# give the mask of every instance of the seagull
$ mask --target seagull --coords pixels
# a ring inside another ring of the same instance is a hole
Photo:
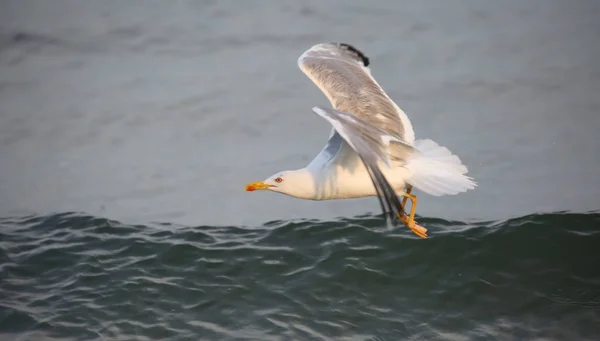
[[[397,218],[415,234],[422,238],[427,238],[427,229],[417,224],[414,219],[418,196],[411,194],[413,187],[432,196],[455,195],[477,187],[477,183],[467,175],[467,168],[456,155],[446,148],[429,139],[416,140],[412,125],[407,116],[384,91],[371,74],[369,67],[369,58],[354,46],[344,43],[319,43],[306,50],[298,59],[298,67],[326,96],[333,108],[315,106],[311,110],[333,126],[326,145],[306,167],[294,170],[280,171],[262,181],[247,183],[245,191],[267,190],[306,200],[325,200],[359,198],[377,196],[386,221],[390,224]],[[405,209],[407,200],[411,200],[411,213],[407,215]]]

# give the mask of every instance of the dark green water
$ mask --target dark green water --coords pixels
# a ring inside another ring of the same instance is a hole
[[[380,217],[369,216],[333,221],[279,221],[252,227],[220,226],[133,225],[80,214],[68,213],[45,216],[12,217],[0,219],[0,339],[5,340],[446,340],[598,340],[600,332],[600,213],[531,215],[502,222],[465,223],[423,218],[418,221],[430,229],[430,239],[420,240],[405,229],[386,230]]]

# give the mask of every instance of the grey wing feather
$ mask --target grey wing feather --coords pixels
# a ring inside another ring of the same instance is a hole
[[[346,44],[326,43],[316,45],[307,50],[298,60],[299,67],[321,90],[329,100],[334,108],[340,111],[352,114],[373,126],[385,131],[389,134],[411,146],[414,141],[414,133],[409,120],[397,105],[390,99],[377,82],[373,78],[367,68],[369,61],[362,53],[351,46]]]
[[[342,144],[343,140],[333,127],[330,136],[325,146],[309,164],[306,168],[320,168],[324,167],[327,163],[329,161],[336,155],[340,148]]]

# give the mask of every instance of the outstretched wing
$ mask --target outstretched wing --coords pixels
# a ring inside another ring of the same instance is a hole
[[[369,174],[377,193],[382,210],[386,216],[388,222],[392,220],[397,212],[402,210],[400,202],[393,188],[387,180],[380,168],[381,165],[390,167],[393,163],[389,153],[389,146],[392,142],[402,146],[406,154],[405,159],[407,159],[409,153],[415,152],[414,147],[410,146],[390,135],[386,132],[364,121],[353,115],[336,110],[316,106],[312,110],[317,114],[327,120],[350,147],[358,154]]]
[[[326,96],[334,108],[340,111],[352,114],[368,124],[385,131],[390,135],[411,145],[414,143],[414,132],[410,121],[406,115],[388,96],[372,76],[369,69],[369,59],[361,52],[349,44],[329,43],[324,43],[315,45],[303,53],[298,60],[299,67],[320,89]]]

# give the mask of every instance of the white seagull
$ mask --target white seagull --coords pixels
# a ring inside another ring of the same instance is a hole
[[[299,67],[320,89],[330,101],[334,109],[317,106],[312,108],[314,112],[329,122],[333,127],[327,144],[315,158],[304,168],[278,172],[265,180],[249,183],[246,187],[246,191],[269,190],[302,199],[315,200],[328,200],[377,196],[389,224],[396,216],[419,237],[426,238],[427,229],[414,222],[417,197],[411,193],[412,187],[434,196],[453,195],[475,188],[477,184],[467,174],[467,167],[463,165],[460,159],[446,148],[429,139],[416,140],[412,126],[407,116],[390,98],[372,76],[369,69],[369,59],[360,51],[346,43],[322,43],[313,46],[302,54],[298,60]],[[408,198],[412,202],[410,216],[405,215],[404,208]],[[405,197],[401,203],[397,196]]]

